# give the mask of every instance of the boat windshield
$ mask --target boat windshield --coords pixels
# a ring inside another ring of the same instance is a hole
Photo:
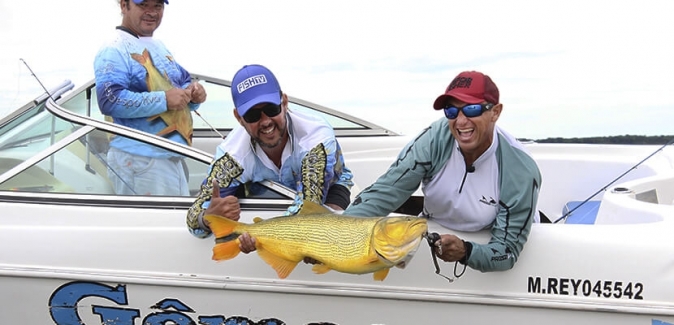
[[[0,130],[0,173],[3,173],[34,156],[37,153],[52,145],[66,134],[64,131],[69,130],[75,130],[81,126],[55,117],[44,107],[45,103],[44,101],[32,109],[19,116],[5,125]]]
[[[205,80],[200,80],[208,95],[208,100],[200,105],[196,115],[193,119],[195,137],[213,135],[213,128],[225,133],[239,125],[233,113],[234,105],[232,100],[230,87],[228,83],[220,80],[200,77]],[[312,104],[293,98],[289,98],[289,110],[302,111],[321,116],[329,122],[335,130],[364,130],[371,127],[362,124],[353,117],[338,113],[326,108],[322,111],[318,105]],[[83,116],[89,116],[98,120],[104,120],[104,116],[100,112],[97,103],[97,96],[94,83],[92,80],[87,86],[59,104],[64,108]]]
[[[44,101],[0,128],[0,172],[2,179],[0,190],[27,192],[71,193],[82,194],[115,194],[109,177],[115,173],[106,162],[109,139],[114,136],[122,136],[63,119],[45,108]],[[195,170],[206,170],[208,164],[189,157],[183,159]],[[191,187],[191,193],[196,193],[200,185],[196,181]]]
[[[133,133],[125,133],[115,125],[105,126],[106,130],[90,125],[93,121],[83,118],[68,119],[52,112],[45,100],[8,119],[0,127],[0,191],[43,193],[55,193],[103,195],[118,196],[111,180],[118,172],[106,162],[110,139],[114,137],[132,137],[148,146],[153,146],[155,151],[169,151],[180,156],[188,179],[189,193],[186,197],[196,197],[209,169],[210,156],[201,155],[187,148],[154,138],[141,132]],[[241,191],[240,198],[258,198],[287,200],[294,195],[289,191],[272,184],[256,186],[249,186],[247,191]],[[132,196],[154,196],[144,193],[135,193],[131,190]],[[130,188],[130,184],[121,184],[126,187]]]

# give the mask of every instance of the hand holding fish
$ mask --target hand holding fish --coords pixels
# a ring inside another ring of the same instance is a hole
[[[188,104],[192,100],[191,93],[191,89],[189,90],[175,87],[165,91],[166,96],[167,108],[169,110],[179,110],[186,109]]]
[[[203,86],[197,81],[195,81],[188,86],[187,89],[191,91],[191,102],[197,104],[199,104],[205,102],[207,95],[205,90]]]
[[[227,218],[231,220],[238,221],[240,217],[240,206],[238,200],[235,196],[228,196],[222,197],[220,191],[219,185],[217,180],[213,180],[212,183],[213,188],[212,191],[212,195],[209,206],[206,210],[204,214],[206,215],[210,214],[217,215]],[[204,219],[205,224],[210,227],[210,226],[206,219]]]
[[[449,234],[445,234],[440,236],[440,239],[435,243],[436,247],[436,255],[441,259],[446,262],[451,262],[458,261],[462,259],[466,256],[465,246],[463,240],[454,235]]]
[[[240,217],[240,207],[238,200],[235,196],[228,196],[222,197],[220,194],[220,188],[217,180],[213,180],[212,185],[213,185],[212,196],[209,206],[205,211],[203,215],[209,215],[209,214],[222,216],[234,221],[238,221]],[[243,233],[239,238],[239,249],[244,253],[249,253],[255,250],[255,239],[251,237],[248,233]],[[203,221],[206,226],[210,228],[210,223],[206,217]]]
[[[243,233],[238,237],[239,243],[239,248],[243,253],[247,254],[251,252],[256,250],[255,242],[255,238],[251,237],[248,233]]]

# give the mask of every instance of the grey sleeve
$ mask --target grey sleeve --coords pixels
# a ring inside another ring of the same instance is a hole
[[[385,216],[394,211],[404,203],[419,187],[422,180],[429,172],[431,165],[430,143],[433,138],[429,127],[402,149],[397,158],[384,174],[379,177],[374,183],[362,191],[344,212],[345,215],[362,216]]]

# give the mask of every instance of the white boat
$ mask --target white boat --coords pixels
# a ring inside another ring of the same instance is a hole
[[[92,82],[72,91],[73,85],[67,82],[49,91],[55,101],[43,95],[0,121],[0,324],[112,325],[197,324],[454,324],[674,324],[674,148],[653,146],[554,144],[527,143],[543,174],[543,183],[538,207],[553,223],[534,224],[530,237],[513,270],[484,273],[439,261],[440,272],[452,281],[438,275],[428,246],[424,241],[405,269],[392,269],[385,281],[373,281],[372,276],[339,273],[313,274],[311,266],[300,263],[287,279],[278,279],[275,271],[253,253],[222,262],[211,261],[213,239],[197,239],[186,230],[185,214],[194,197],[115,196],[107,179],[104,159],[107,135],[128,136],[184,154],[190,167],[190,183],[195,192],[204,176],[215,146],[231,127],[228,81],[196,75],[208,89],[209,101],[199,110],[209,123],[195,118],[194,148],[188,148],[153,136],[105,122],[98,112]],[[295,109],[312,109],[326,116],[334,126],[348,164],[356,176],[355,194],[382,174],[409,138],[357,118],[291,97]],[[267,182],[265,195],[241,198],[242,222],[279,215],[290,204],[293,193],[277,184]],[[489,233],[456,233],[468,241],[487,242]],[[429,232],[449,233],[430,221]]]

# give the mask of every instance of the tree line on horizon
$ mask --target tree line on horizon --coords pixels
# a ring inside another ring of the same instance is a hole
[[[570,138],[555,137],[535,140],[529,139],[521,139],[525,141],[533,141],[539,143],[574,143],[597,144],[613,144],[636,145],[663,145],[673,140],[674,139],[674,135],[645,136],[641,135],[621,135],[617,136],[613,136]]]

